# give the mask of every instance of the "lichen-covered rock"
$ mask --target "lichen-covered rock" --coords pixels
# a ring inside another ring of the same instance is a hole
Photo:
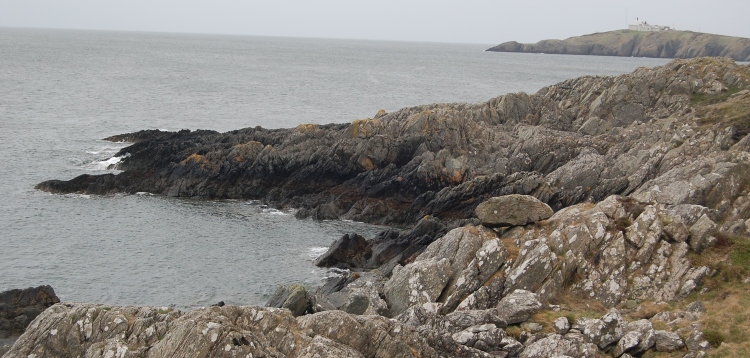
[[[713,236],[717,229],[717,225],[705,214],[699,218],[697,222],[690,227],[690,238],[689,242],[692,250],[699,253],[706,248],[713,244],[716,240]]]
[[[570,329],[570,324],[569,320],[565,317],[560,317],[553,322],[553,327],[556,333],[561,335],[565,335]]]
[[[556,334],[551,334],[528,345],[519,355],[520,358],[537,358],[560,357],[569,357],[592,358],[596,357],[597,349],[595,345],[581,341],[582,340]]]
[[[409,327],[392,320],[377,316],[360,316],[350,315],[340,311],[326,311],[298,318],[299,330],[309,330],[316,334],[327,338],[352,348],[366,357],[413,357],[415,352],[424,357],[437,357],[438,355],[416,331]]]
[[[442,292],[450,278],[451,271],[450,260],[446,258],[440,259],[429,259],[419,260],[405,266],[406,267],[397,266],[394,268],[392,276],[385,284],[384,289],[385,299],[387,303],[391,314],[395,315],[399,315],[411,306],[424,303],[435,302]]]
[[[428,246],[413,262],[403,267],[398,266],[394,270],[391,278],[385,285],[385,296],[393,315],[398,315],[412,305],[431,302],[443,302],[442,313],[451,312],[470,295],[475,293],[483,284],[488,283],[504,263],[508,254],[503,245],[494,232],[481,226],[469,226],[454,229]]]
[[[307,290],[301,284],[292,284],[288,285],[280,285],[275,292],[269,299],[265,306],[277,308],[286,308],[290,310],[294,316],[301,316],[310,310],[310,299]]]
[[[409,357],[416,355],[424,357],[439,357],[438,353],[412,328],[380,316],[353,316],[340,311],[321,312],[296,319],[285,309],[228,306],[199,309],[184,313],[164,308],[142,307],[109,307],[87,304],[57,304],[41,314],[5,356],[12,358],[33,356],[42,357],[76,356],[87,357],[170,357],[174,356],[227,357]]]
[[[477,206],[475,213],[483,225],[488,227],[499,226],[513,226],[524,225],[542,220],[548,219],[554,213],[550,207],[533,196],[516,194],[490,198]]]
[[[702,352],[707,351],[712,348],[711,344],[707,341],[703,332],[698,329],[694,329],[689,335],[685,341],[685,345],[686,345],[689,352]]]
[[[600,319],[586,318],[579,318],[571,328],[582,333],[588,342],[595,344],[602,350],[614,343],[618,342],[625,332],[627,322],[625,321],[615,309],[612,309]]]
[[[677,333],[661,330],[654,330],[655,340],[655,350],[659,352],[674,352],[682,349],[685,347],[685,343]]]
[[[318,312],[329,310],[341,310],[348,313],[363,315],[379,315],[389,317],[390,315],[387,304],[381,296],[383,291],[383,278],[375,272],[365,272],[351,275],[357,277],[346,285],[347,278],[343,278],[342,287],[337,288],[332,291],[326,291],[324,287],[317,290],[311,295],[311,311]]]
[[[627,299],[667,301],[688,296],[709,272],[708,267],[692,267],[687,256],[690,249],[688,243],[676,240],[665,231],[664,226],[678,227],[687,226],[676,209],[640,202],[631,198],[612,196],[595,205],[581,204],[561,209],[545,222],[511,229],[503,233],[500,238],[505,244],[514,243],[517,257],[509,259],[503,267],[505,295],[515,289],[524,289],[537,293],[543,302],[558,296],[566,289],[577,295],[598,301],[607,307],[613,307]]]
[[[499,316],[509,324],[513,324],[525,322],[527,320],[534,314],[542,310],[543,304],[538,300],[537,295],[531,292],[523,290],[516,290],[502,298],[498,304],[497,309]]]

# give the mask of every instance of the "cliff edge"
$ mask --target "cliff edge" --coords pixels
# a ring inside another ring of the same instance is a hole
[[[750,39],[686,31],[671,31],[646,32],[627,30],[618,30],[575,37],[562,40],[544,40],[534,44],[523,44],[513,41],[507,42],[488,49],[487,51],[582,55],[663,58],[679,58],[683,59],[708,56],[713,57],[727,57],[739,61],[750,61]]]

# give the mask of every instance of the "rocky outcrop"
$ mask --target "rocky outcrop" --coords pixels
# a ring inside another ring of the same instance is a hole
[[[564,40],[544,40],[534,44],[523,44],[513,41],[504,43],[486,50],[497,52],[515,52],[557,54],[612,56],[665,58],[690,58],[710,56],[715,57],[728,57],[738,61],[750,61],[750,39],[686,31],[643,32],[626,30],[619,30],[574,37]]]
[[[428,215],[455,228],[474,216],[476,206],[491,197],[512,194],[532,195],[556,210],[585,201],[597,202],[611,195],[632,195],[638,199],[673,205],[692,204],[719,210],[715,219],[748,218],[749,205],[734,199],[746,197],[745,186],[750,160],[742,149],[742,140],[750,131],[739,111],[736,115],[729,109],[745,106],[750,99],[748,94],[731,97],[722,94],[750,88],[750,70],[725,59],[678,60],[657,69],[638,68],[634,73],[615,77],[581,77],[541,89],[537,94],[509,94],[476,104],[437,104],[413,107],[346,124],[304,125],[289,129],[248,128],[225,133],[205,131],[165,133],[134,133],[117,138],[138,141],[119,152],[121,173],[95,176],[85,175],[66,181],[53,180],[38,184],[39,189],[57,193],[83,192],[96,194],[149,192],[162,195],[207,198],[257,199],[275,206],[298,208],[297,216],[324,219],[338,218],[409,227]]]
[[[49,286],[41,286],[33,288],[11,290],[0,293],[0,338],[5,338],[21,334],[31,322],[42,312],[47,308],[60,301],[56,295],[53,288]]]
[[[347,233],[315,262],[340,274],[311,292],[294,285],[280,288],[268,304],[289,309],[217,306],[185,313],[144,307],[110,308],[92,305],[57,305],[39,317],[11,350],[12,356],[65,354],[75,356],[224,355],[311,356],[541,357],[554,356],[594,357],[606,353],[624,357],[642,355],[651,350],[670,352],[687,349],[694,357],[711,348],[696,319],[702,310],[698,302],[681,311],[651,313],[629,322],[621,311],[642,302],[671,302],[691,296],[714,271],[693,258],[726,239],[726,231],[746,233],[750,207],[750,126],[746,110],[749,106],[750,68],[724,59],[697,59],[615,77],[584,77],[545,88],[533,95],[511,94],[477,105],[457,104],[414,107],[345,125],[305,126],[283,130],[252,128],[231,132],[145,132],[117,137],[137,141],[121,152],[121,174],[40,183],[38,188],[55,192],[81,191],[95,193],[150,191],[167,195],[212,198],[259,198],[274,205],[295,207],[299,217],[340,218],[412,226],[406,230],[386,230],[373,239]],[[600,317],[560,317],[545,326],[535,318],[557,308],[562,300],[590,303],[608,312]]]

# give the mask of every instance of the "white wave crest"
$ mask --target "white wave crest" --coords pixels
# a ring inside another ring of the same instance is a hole
[[[329,247],[313,247],[309,249],[309,251],[308,256],[314,259],[318,258],[320,256],[326,252],[327,252],[328,248]]]

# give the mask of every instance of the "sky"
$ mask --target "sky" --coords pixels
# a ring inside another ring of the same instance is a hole
[[[624,28],[637,17],[655,25],[671,26],[679,29],[750,38],[750,0],[520,0],[463,0],[459,1],[431,0],[186,0],[0,0],[0,27],[21,27],[223,34],[409,41],[496,44],[512,40],[527,43],[547,39],[557,39]]]

